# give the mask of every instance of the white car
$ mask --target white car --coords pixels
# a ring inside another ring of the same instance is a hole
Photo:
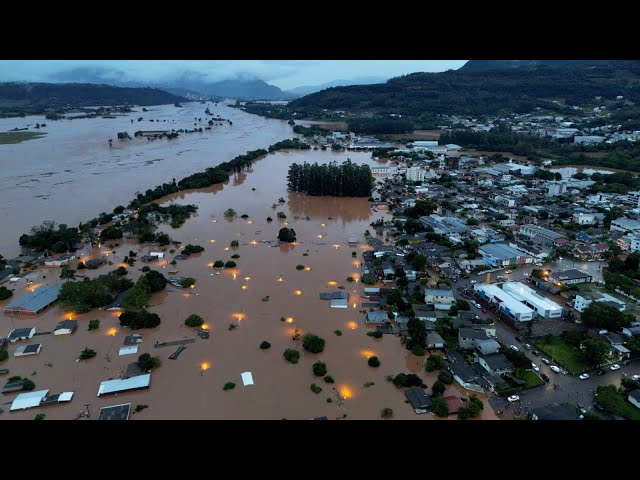
[[[550,369],[556,373],[560,373],[560,368],[554,365],[553,365],[549,367],[551,368]]]
[[[519,351],[518,347],[514,345],[510,345],[509,348],[516,352]]]
[[[620,365],[616,364],[615,364],[610,367],[610,369],[613,371],[615,371],[621,368]]]
[[[640,375],[633,375],[632,378],[635,381],[639,381],[640,379]]]
[[[473,279],[468,283],[472,284],[476,284],[477,282],[477,280],[473,280]]]
[[[473,303],[476,308],[481,308],[481,305],[477,302],[474,301]]]
[[[532,368],[535,372],[539,372],[540,370],[540,368],[534,363],[532,363]]]
[[[519,397],[518,395],[513,395],[507,398],[509,399],[506,399],[510,402],[515,402],[521,399]]]
[[[510,270],[508,270],[503,273],[508,274],[514,273]]]
[[[542,358],[541,361],[546,364],[549,365],[550,363],[550,361],[548,359],[544,358]]]
[[[585,373],[584,373],[579,376],[579,379],[584,380],[588,379],[589,378],[590,378],[589,374]]]

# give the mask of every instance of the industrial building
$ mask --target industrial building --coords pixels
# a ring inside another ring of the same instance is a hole
[[[504,267],[514,265],[522,265],[532,263],[533,258],[514,248],[506,244],[495,243],[497,244],[487,244],[480,247],[479,252],[482,256],[483,260],[489,265],[493,267]]]
[[[127,391],[135,390],[148,389],[150,385],[151,374],[143,374],[125,379],[119,379],[103,381],[100,385],[97,396],[102,396],[110,394],[115,394]]]
[[[45,285],[27,294],[3,308],[5,314],[15,314],[36,315],[57,300],[61,289],[61,285]]]
[[[593,281],[592,275],[587,272],[577,269],[568,269],[570,270],[552,272],[549,276],[550,280],[556,283],[560,283],[568,285],[571,285],[583,283],[588,283]]]
[[[427,226],[433,227],[434,233],[442,235],[450,235],[456,233],[465,233],[471,229],[454,217],[443,217],[434,214],[427,216],[423,216],[419,218],[420,222]]]
[[[522,302],[522,300],[516,298],[496,285],[492,284],[476,284],[473,289],[479,293],[482,298],[492,303],[498,304],[498,308],[506,315],[514,320],[519,322],[530,321],[534,318],[535,314],[534,310]]]
[[[525,224],[527,225],[522,225],[518,231],[519,234],[543,243],[553,243],[557,239],[563,236],[563,235],[545,228],[536,225],[530,224]]]
[[[509,293],[514,298],[530,307],[540,316],[544,318],[561,318],[563,310],[561,306],[554,302],[542,296],[529,287],[520,282],[507,282],[503,284],[503,290]]]

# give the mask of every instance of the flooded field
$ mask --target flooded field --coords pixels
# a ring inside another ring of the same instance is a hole
[[[0,145],[0,160],[2,167],[0,179],[0,252],[6,259],[19,254],[18,237],[48,219],[74,226],[104,211],[110,212],[115,206],[129,202],[137,191],[143,191],[174,178],[178,179],[207,167],[217,165],[249,150],[265,147],[283,139],[293,137],[290,126],[284,121],[264,118],[218,104],[209,106],[213,116],[231,120],[233,124],[225,122],[206,130],[208,119],[204,112],[207,106],[195,101],[178,108],[172,105],[148,107],[148,113],[137,107],[133,113],[108,119],[102,118],[50,121],[41,116],[0,119],[0,132],[31,126],[32,131],[47,133],[44,137],[17,144]],[[200,129],[204,132],[185,134],[174,140],[161,139],[150,141],[145,138],[134,138],[134,132],[140,130]],[[127,131],[133,140],[117,141],[117,132]],[[45,129],[33,130],[36,123],[47,123]],[[111,148],[107,142],[110,138],[114,140]]]
[[[149,405],[131,419],[306,419],[323,415],[331,419],[379,419],[381,408],[392,408],[396,419],[434,419],[432,415],[416,415],[405,401],[404,393],[385,380],[386,376],[408,371],[419,374],[431,389],[436,374],[427,374],[422,367],[425,357],[417,357],[402,347],[397,336],[385,335],[380,339],[368,337],[361,306],[359,265],[365,248],[363,233],[372,222],[389,214],[371,211],[367,199],[313,198],[286,192],[286,173],[290,163],[340,161],[349,157],[357,163],[371,162],[369,153],[295,152],[276,152],[254,163],[252,170],[236,175],[226,184],[200,191],[182,192],[163,201],[198,204],[198,214],[178,230],[161,226],[175,240],[204,246],[206,251],[169,266],[172,256],[150,265],[167,275],[174,267],[180,276],[196,278],[195,288],[187,290],[170,287],[152,297],[150,311],[158,313],[163,321],[158,328],[138,330],[145,336],[136,355],[117,356],[125,336],[133,332],[120,327],[116,314],[97,310],[74,318],[81,320],[77,333],[67,336],[42,335],[29,341],[43,343],[42,353],[33,357],[11,358],[2,365],[14,375],[33,378],[37,389],[49,388],[51,393],[71,390],[76,392],[72,403],[9,413],[7,404],[16,394],[2,395],[3,419],[32,419],[38,412],[46,413],[48,419],[73,419],[89,403],[92,417],[96,419],[100,407],[125,403]],[[97,398],[99,382],[118,377],[139,354],[147,352],[160,357],[163,366],[152,373],[150,390]],[[3,336],[15,326],[36,326],[38,332],[50,332],[65,314],[56,306],[35,318],[1,318]],[[87,275],[94,276],[115,269],[131,249],[143,253],[158,249],[122,243],[115,252],[103,245],[101,251],[85,252],[85,258],[101,254],[115,262]],[[335,290],[341,284],[350,295],[348,309],[333,309],[319,297],[319,292]],[[304,351],[301,340],[292,339],[297,329],[300,334],[312,332],[327,340],[324,352],[315,355]],[[202,315],[212,334],[208,341],[198,338],[194,329],[184,326],[184,321],[191,313]],[[155,343],[194,338],[177,360],[168,359],[177,346],[154,348]],[[296,231],[297,244],[279,247],[275,237],[283,224]],[[335,384],[328,384],[313,374],[311,366],[317,359],[326,363]],[[228,261],[237,252],[236,269],[214,270],[210,265],[216,260]],[[295,348],[302,354],[298,364],[289,364],[282,358],[285,348]],[[76,357],[87,346],[97,351],[96,358],[75,363]],[[255,385],[243,387],[241,372],[252,372]],[[87,332],[88,319],[101,318],[100,330]],[[249,218],[225,219],[222,213],[229,208]],[[59,282],[59,269],[49,269],[45,281]],[[382,365],[376,369],[367,365],[368,356],[378,355]],[[456,385],[449,386],[446,393],[466,397],[467,393]],[[128,271],[131,278],[137,278],[143,265],[139,262]],[[347,238],[357,234],[360,244],[349,248]],[[496,419],[486,402],[482,418]],[[235,390],[223,391],[225,382],[235,382]],[[310,390],[312,382],[323,388],[317,395]],[[264,339],[272,345],[267,351],[258,348]],[[14,298],[21,296],[25,288],[23,283]],[[283,212],[287,218],[278,220],[276,212]],[[239,247],[229,247],[232,240],[238,240]],[[299,263],[307,268],[295,270]],[[356,282],[345,281],[350,275]]]

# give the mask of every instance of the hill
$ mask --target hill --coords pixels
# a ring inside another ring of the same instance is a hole
[[[62,84],[46,83],[17,83],[0,83],[0,116],[11,116],[35,114],[43,114],[53,112],[59,113],[76,108],[95,106],[113,106],[138,105],[142,106],[168,104],[184,101],[187,99],[156,88],[124,88],[105,85],[69,83]]]
[[[341,79],[331,81],[320,85],[306,86],[300,86],[286,91],[296,96],[302,96],[321,91],[322,90],[333,87],[353,85],[374,84],[384,83],[387,79],[384,77],[380,77],[370,76],[368,77],[357,77],[349,80]]]
[[[607,64],[612,61],[607,60],[470,60],[458,70],[465,71],[475,71],[500,70],[522,68],[534,69],[543,66],[553,67],[574,66],[601,64]]]
[[[417,127],[430,128],[437,124],[437,115],[494,115],[504,113],[529,113],[538,107],[552,111],[568,113],[572,111],[570,106],[586,104],[598,96],[614,100],[618,94],[637,105],[640,99],[640,61],[614,61],[603,64],[588,64],[557,67],[542,65],[534,69],[513,68],[498,70],[485,70],[463,69],[438,73],[415,73],[391,79],[382,84],[335,87],[294,100],[286,107],[290,114],[296,111],[298,115],[315,116],[322,115],[323,110],[344,110],[353,113],[364,113],[383,116],[393,114],[411,118]]]

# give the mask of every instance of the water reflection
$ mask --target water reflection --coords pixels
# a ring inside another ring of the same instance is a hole
[[[288,199],[288,208],[292,215],[296,215],[304,218],[309,217],[313,220],[325,220],[329,218],[339,219],[343,226],[350,222],[367,220],[372,214],[367,198],[318,197],[313,197],[298,193],[290,193]]]

